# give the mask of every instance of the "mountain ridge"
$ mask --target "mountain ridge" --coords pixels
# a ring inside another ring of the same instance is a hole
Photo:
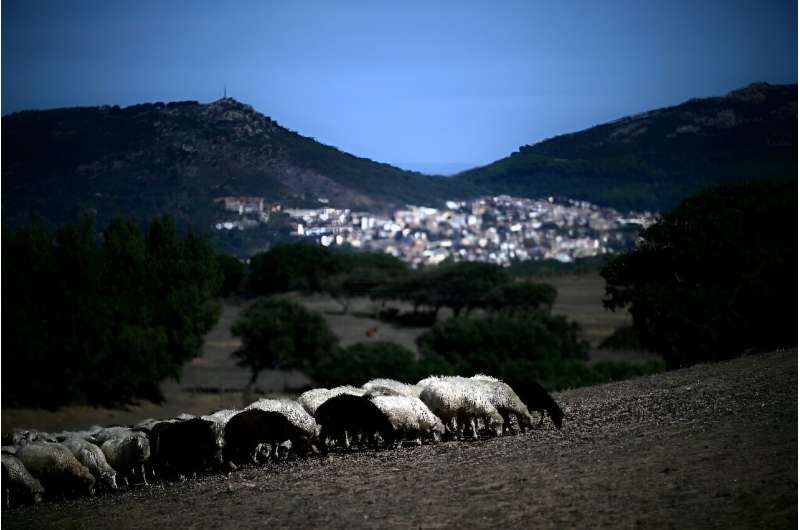
[[[753,83],[718,97],[692,98],[680,104],[637,113],[581,130],[548,138],[537,143],[524,145],[508,156],[480,167],[464,171],[452,177],[468,182],[489,192],[526,196],[543,196],[571,191],[570,197],[620,208],[665,210],[673,206],[687,195],[704,187],[732,180],[759,178],[797,178],[797,85],[772,85],[765,83]]]
[[[666,210],[683,197],[706,186],[741,178],[797,178],[797,85],[754,83],[719,97],[693,98],[674,106],[650,110],[520,147],[508,157],[446,177],[427,175],[350,154],[289,129],[246,104],[227,97],[208,103],[190,101],[145,103],[125,107],[107,106],[18,111],[2,117],[3,221],[14,225],[36,216],[57,223],[72,219],[82,210],[95,210],[101,223],[114,215],[132,215],[144,218],[168,211],[185,224],[209,228],[220,208],[213,200],[226,196],[259,196],[270,202],[307,206],[324,204],[385,212],[408,203],[435,206],[446,200],[500,194],[535,197],[560,195],[626,210]]]

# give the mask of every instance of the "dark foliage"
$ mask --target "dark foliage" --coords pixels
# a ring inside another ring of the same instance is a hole
[[[422,377],[414,352],[398,344],[381,341],[366,343],[359,343],[337,350],[314,367],[312,375],[317,384],[328,387],[350,384],[361,385],[374,378],[390,378],[409,383],[414,383]]]
[[[599,345],[599,349],[612,350],[640,351],[646,349],[633,326],[623,326],[618,328],[609,336],[604,339]]]
[[[422,307],[435,316],[442,307],[449,307],[457,317],[464,310],[468,315],[472,310],[486,306],[487,295],[494,289],[509,283],[512,277],[500,266],[487,263],[471,262],[461,262],[457,263],[445,263],[437,267],[420,270],[371,291],[373,298],[381,300],[402,300],[413,304],[415,312]]]
[[[242,347],[232,354],[239,366],[250,369],[252,374],[250,385],[255,382],[260,372],[267,369],[299,369],[309,373],[323,360],[331,356],[337,346],[337,339],[322,316],[318,313],[309,310],[294,301],[280,299],[260,299],[245,309],[231,329],[233,335],[242,339]]]
[[[485,308],[496,311],[505,311],[513,313],[539,311],[550,312],[558,294],[557,288],[545,283],[523,282],[513,282],[498,287],[489,292],[485,297],[483,304]]]
[[[579,336],[580,329],[578,325],[561,317],[551,317],[541,313],[514,316],[502,315],[481,318],[454,318],[437,324],[417,339],[424,361],[448,365],[453,373],[462,374],[485,373],[505,380],[514,387],[528,379],[545,382],[549,387],[571,386],[558,381],[565,369],[583,368],[588,346]],[[575,377],[565,377],[572,382]]]
[[[159,382],[168,377],[178,378],[183,363],[198,355],[204,335],[218,318],[220,307],[213,299],[221,280],[212,249],[205,238],[192,233],[179,236],[170,217],[155,218],[144,233],[134,220],[113,219],[97,241],[92,217],[84,216],[77,222],[62,226],[52,234],[40,223],[23,226],[16,231],[3,230],[3,328],[14,332],[3,333],[3,396],[5,404],[52,407],[77,402],[105,405],[125,403],[141,398],[161,401]]]
[[[244,286],[244,280],[246,276],[247,267],[243,262],[236,257],[224,254],[218,254],[216,257],[218,266],[222,275],[222,280],[219,295],[225,297],[238,293]]]
[[[797,182],[749,182],[716,187],[691,197],[642,233],[643,241],[637,248],[611,261],[601,273],[607,282],[605,305],[612,309],[629,309],[636,332],[647,348],[662,355],[670,369],[698,362],[724,359],[749,351],[797,345]]]
[[[407,272],[407,266],[397,258],[384,254],[353,251],[339,249],[335,250],[307,242],[300,242],[277,246],[269,251],[257,254],[251,258],[248,281],[248,291],[252,294],[266,294],[283,293],[291,291],[314,292],[326,291],[338,299],[368,295],[378,286],[385,282],[403,275]]]

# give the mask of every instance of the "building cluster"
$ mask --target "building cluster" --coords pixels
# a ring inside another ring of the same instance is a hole
[[[449,259],[456,261],[481,261],[507,265],[516,260],[549,259],[570,262],[577,258],[617,252],[631,247],[638,236],[639,229],[652,223],[656,217],[649,212],[623,214],[614,209],[599,207],[588,202],[554,198],[526,199],[503,195],[464,201],[448,201],[444,208],[409,206],[386,215],[327,207],[311,209],[282,209],[291,219],[292,234],[298,237],[313,238],[324,246],[341,245],[392,254],[415,266],[434,265]]]

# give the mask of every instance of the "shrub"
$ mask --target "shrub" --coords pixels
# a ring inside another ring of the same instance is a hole
[[[716,187],[690,197],[642,233],[642,241],[635,249],[610,261],[601,272],[607,283],[605,305],[611,309],[629,309],[637,335],[647,348],[662,355],[668,368],[676,368],[698,362],[726,359],[749,350],[766,350],[797,345],[797,182],[747,182]]]
[[[400,345],[391,342],[378,341],[366,343],[357,343],[346,348],[338,349],[315,366],[311,373],[318,384],[329,387],[348,384],[361,385],[374,378],[390,378],[409,383],[415,383],[419,378],[420,368],[416,361],[414,352]]]
[[[434,354],[440,357],[455,369],[457,373],[476,373],[505,374],[504,367],[508,361],[522,359],[534,362],[555,359],[586,359],[588,344],[579,338],[580,328],[577,323],[571,322],[560,316],[553,317],[541,314],[528,314],[511,317],[500,315],[477,318],[458,317],[436,324],[416,340],[424,357]]]

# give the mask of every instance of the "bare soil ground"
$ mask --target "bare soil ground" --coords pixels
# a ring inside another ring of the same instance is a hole
[[[340,453],[263,468],[254,468],[82,500],[54,502],[2,512],[2,525],[7,528],[208,528],[212,527],[365,528],[513,527],[524,528],[642,527],[647,528],[791,528],[797,523],[797,349],[748,357],[628,381],[573,390],[554,395],[567,414],[563,430],[557,432],[549,422],[527,434],[471,442],[450,442],[403,449]]]

